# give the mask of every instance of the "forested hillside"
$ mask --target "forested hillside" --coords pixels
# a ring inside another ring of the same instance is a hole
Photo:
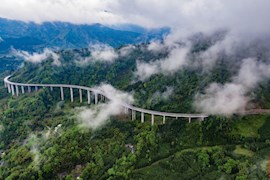
[[[7,178],[14,179],[72,179],[79,176],[83,179],[139,179],[150,179],[163,178],[176,179],[180,176],[184,178],[199,178],[216,179],[220,177],[241,179],[254,178],[267,179],[267,160],[270,149],[269,137],[270,119],[269,115],[261,115],[241,117],[235,116],[229,118],[213,116],[202,122],[195,120],[189,124],[187,120],[181,119],[168,119],[168,123],[164,125],[158,123],[153,126],[150,125],[150,117],[146,117],[146,123],[141,124],[139,120],[131,121],[130,117],[124,116],[112,117],[106,125],[96,130],[92,130],[81,126],[77,119],[75,106],[82,106],[78,101],[72,104],[68,101],[60,102],[58,93],[49,93],[49,90],[41,90],[37,93],[28,94],[18,97],[1,97],[1,164],[0,173],[1,179]],[[126,145],[131,145],[135,148],[134,152]],[[2,87],[1,92],[5,92]]]
[[[138,67],[138,61],[145,63],[150,63],[169,57],[169,51],[154,52],[147,49],[147,45],[141,45],[139,46],[126,46],[116,49],[117,58],[112,62],[102,61],[97,61],[91,58],[91,53],[89,49],[75,50],[64,50],[59,52],[59,60],[61,65],[57,66],[53,65],[55,60],[51,57],[44,61],[40,64],[36,64],[25,62],[23,67],[13,75],[13,79],[20,82],[37,83],[48,83],[71,84],[81,85],[90,87],[99,85],[102,83],[106,83],[110,84],[116,88],[133,94],[135,98],[135,105],[145,108],[163,111],[176,112],[195,112],[193,104],[195,94],[201,92],[212,83],[218,83],[223,84],[232,80],[237,73],[240,65],[231,66],[233,62],[238,60],[234,57],[225,57],[232,60],[229,60],[222,57],[212,69],[207,72],[204,71],[203,67],[192,67],[188,66],[172,74],[155,74],[145,80],[136,79],[134,73]],[[253,104],[254,108],[270,108],[270,97],[269,93],[270,89],[270,81],[264,81],[251,92],[254,93]],[[198,53],[205,50],[208,46],[205,42],[199,42],[194,44],[194,52],[190,54],[191,58]],[[263,56],[260,51],[256,55]],[[123,54],[126,50],[129,54]],[[245,56],[249,56],[247,53]]]
[[[78,119],[79,107],[94,108],[94,105],[80,104],[77,97],[74,103],[69,102],[69,94],[67,89],[65,101],[60,101],[60,92],[56,89],[52,92],[48,89],[41,89],[37,92],[12,97],[1,84],[0,135],[0,148],[1,152],[0,179],[72,179],[76,178],[85,179],[177,179],[216,179],[220,178],[229,179],[267,179],[267,162],[270,150],[270,115],[266,114],[244,116],[235,114],[227,116],[219,115],[211,115],[204,121],[193,119],[191,123],[184,119],[167,119],[167,123],[163,126],[161,118],[157,118],[154,127],[150,123],[150,116],[146,116],[146,123],[142,124],[138,114],[135,122],[131,121],[128,115],[119,115],[110,117],[106,124],[96,129],[85,127]],[[7,71],[0,76],[2,80],[6,75],[13,74],[12,81],[31,83],[53,83],[82,85],[92,87],[105,82],[120,90],[133,94],[137,106],[149,109],[171,112],[197,112],[193,104],[196,93],[203,91],[205,87],[214,82],[224,84],[237,74],[237,67],[232,68],[228,60],[222,58],[209,72],[205,73],[202,67],[185,67],[172,75],[168,74],[156,74],[145,80],[140,80],[133,76],[139,60],[145,63],[159,60],[169,56],[169,50],[157,52],[149,50],[147,44],[143,45],[122,47],[114,50],[117,55],[113,61],[99,61],[93,58],[94,54],[89,49],[73,50],[64,50],[56,52],[59,57],[55,66],[55,56],[51,56],[39,63],[25,61],[24,66],[16,71]],[[270,89],[269,80],[262,83],[252,91],[254,97],[252,102],[254,108],[269,108],[270,97],[269,93]],[[209,48],[209,41],[201,41],[194,44],[190,57]],[[191,60],[196,61],[196,57]]]

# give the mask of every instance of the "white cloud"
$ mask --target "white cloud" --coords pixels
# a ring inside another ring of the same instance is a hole
[[[187,44],[187,46],[179,46],[175,48],[172,49],[167,57],[163,59],[152,61],[148,63],[137,61],[137,68],[135,72],[134,73],[135,78],[139,80],[143,81],[147,79],[153,75],[156,74],[162,73],[168,75],[168,74],[172,74],[180,70],[186,65],[188,65],[188,58],[187,56],[190,50],[190,48]]]
[[[117,57],[118,59],[118,55],[115,51],[114,48],[110,47],[112,46],[104,45],[96,44],[90,47],[91,51],[91,55],[94,60],[96,61],[100,61],[113,62]]]
[[[206,89],[204,93],[200,93],[195,96],[194,106],[198,111],[210,114],[217,114],[230,115],[234,113],[240,112],[245,110],[249,102],[252,98],[248,94],[255,88],[257,84],[267,79],[269,79],[270,75],[270,64],[261,63],[252,58],[247,59],[243,59],[241,67],[237,75],[231,80],[233,81],[223,84],[211,83]]]
[[[195,97],[195,101],[194,103],[197,110],[205,113],[214,114],[222,114],[229,115],[244,110],[247,103],[250,99],[246,96],[246,91],[242,85],[240,84],[231,83],[227,83],[224,85],[214,83],[208,86],[203,94],[197,94]]]
[[[53,65],[60,66],[61,64],[59,55],[54,52],[53,51],[46,48],[42,53],[38,53],[34,52],[35,53],[30,53],[26,51],[15,50],[14,49],[12,53],[19,57],[23,58],[26,62],[29,62],[37,64],[42,62],[48,59],[48,58],[52,58],[53,60]]]
[[[41,161],[41,157],[40,148],[47,140],[53,136],[59,136],[62,134],[60,133],[62,124],[58,124],[54,129],[47,126],[47,130],[45,130],[38,132],[29,134],[27,138],[25,139],[24,144],[25,145],[30,149],[30,153],[32,154],[33,158],[33,163],[34,167],[38,169],[40,165]]]
[[[174,91],[174,87],[170,86],[168,86],[164,92],[156,91],[153,95],[151,99],[152,99],[152,100],[151,104],[154,105],[160,101],[167,101],[173,93]]]
[[[110,101],[106,103],[100,104],[89,109],[85,107],[79,108],[77,108],[79,112],[78,115],[78,119],[82,126],[85,127],[95,129],[100,127],[105,124],[110,117],[114,115],[117,115],[123,112],[123,107],[120,105],[123,103],[132,103],[133,101],[133,97],[127,93],[122,92],[114,88],[110,85],[106,84],[104,84],[96,88],[98,88],[103,91],[106,96],[111,99]]]
[[[137,68],[135,73],[134,74],[135,78],[140,80],[143,81],[149,78],[154,74],[160,73],[159,72],[159,67],[158,63],[154,62],[147,63],[139,61],[137,61],[136,66]]]
[[[129,55],[135,48],[135,46],[133,45],[128,45],[123,47],[119,50],[119,52],[121,57],[124,57]]]
[[[135,0],[133,1],[125,0],[46,0],[42,1],[38,0],[2,0],[0,8],[0,16],[15,19],[38,22],[51,21],[64,21],[76,23],[102,23],[106,24],[129,23],[138,24],[147,27],[153,27],[168,26],[173,28],[173,33],[167,36],[163,43],[155,41],[148,46],[148,50],[155,51],[161,51],[165,49],[169,51],[169,57],[153,61],[148,63],[137,61],[137,69],[134,74],[137,79],[142,80],[146,80],[154,74],[162,73],[165,74],[171,74],[180,70],[185,66],[203,66],[204,69],[211,69],[215,64],[220,54],[233,55],[243,44],[246,48],[250,42],[259,37],[263,37],[265,34],[269,35],[270,29],[270,13],[269,8],[270,4],[270,0],[236,0],[169,0],[150,0],[146,1],[142,0]],[[203,111],[214,113],[230,114],[244,108],[250,99],[246,94],[253,89],[255,85],[265,78],[268,74],[265,69],[269,65],[259,64],[252,60],[248,60],[243,63],[237,76],[231,82],[224,84],[213,84],[208,87],[204,94],[197,95],[197,107]],[[206,51],[199,54],[197,58],[201,61],[192,64],[187,57],[190,51],[190,45],[180,46],[175,42],[188,42],[187,37],[197,32],[202,32],[206,34],[210,34],[220,29],[224,29],[228,31],[225,39],[216,43]],[[92,57],[82,59],[79,63],[97,61],[113,62],[119,55],[110,47],[95,47],[92,53]],[[19,52],[28,61],[36,63],[43,61],[45,55],[36,53],[30,54],[26,52]],[[120,52],[120,56],[124,56],[128,51],[123,48]],[[223,106],[232,106],[226,110]],[[214,103],[216,108],[210,109]],[[228,104],[233,101],[232,105]],[[238,102],[234,102],[237,98]]]
[[[40,141],[39,143],[40,139],[39,139],[36,134],[30,134],[26,140],[27,144],[30,148],[30,152],[31,152],[33,156],[33,160],[34,166],[35,168],[39,168],[40,162]]]
[[[109,6],[114,2],[103,0],[102,1],[98,0],[45,0],[41,1],[37,0],[2,0],[0,8],[0,16],[13,19],[17,19],[27,21],[34,21],[40,23],[46,21],[63,21],[82,24],[83,23],[108,23],[108,22],[112,23],[119,22],[123,21],[121,17],[106,10],[110,10]]]
[[[159,40],[155,40],[151,42],[150,43],[147,47],[148,50],[151,51],[156,52],[160,52],[164,50],[165,48],[164,44],[162,44]]]
[[[203,70],[211,70],[214,66],[219,58],[220,58],[225,55],[233,55],[240,44],[242,44],[241,41],[238,36],[233,35],[233,34],[230,33],[225,35],[225,38],[218,41],[208,49],[207,50],[200,53],[197,58],[198,58],[198,60],[197,64],[194,64],[194,66],[201,66],[205,69]]]
[[[255,4],[253,0],[192,0],[147,0],[149,1],[140,0],[79,0],[2,0],[0,8],[0,16],[14,19],[18,19],[28,21],[42,22],[47,21],[64,21],[76,23],[102,23],[106,24],[127,23],[133,23],[142,25],[146,27],[151,27],[168,26],[179,29],[183,32],[190,32],[207,31],[218,28],[228,28],[240,32],[247,32],[255,34],[262,33],[268,33],[270,29],[270,23],[268,19],[270,15],[269,8],[270,2],[267,0],[257,0]]]
[[[180,69],[185,65],[187,64],[188,58],[187,56],[190,50],[190,47],[181,47],[171,50],[171,51],[168,57],[159,61],[160,63],[160,65],[161,71],[167,74],[169,74],[174,73]]]
[[[162,93],[161,94],[161,98],[164,100],[170,99],[169,98],[173,93],[174,91],[174,87],[168,87],[165,89],[167,90]]]
[[[75,62],[79,65],[83,65],[87,64],[91,62],[108,62],[110,63],[115,61],[119,56],[118,54],[113,47],[110,46],[105,44],[93,44],[95,45],[90,45],[89,49],[91,52],[91,56],[82,58],[80,58]]]
[[[242,84],[245,88],[250,89],[257,85],[260,81],[270,78],[270,64],[261,63],[257,61],[256,60],[256,59],[249,58],[244,60],[243,61],[241,68],[240,68],[238,76],[236,76],[233,81],[239,84]]]

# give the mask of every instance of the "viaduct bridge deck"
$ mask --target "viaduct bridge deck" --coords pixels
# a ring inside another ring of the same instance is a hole
[[[4,83],[6,88],[7,88],[9,93],[12,93],[13,96],[19,96],[20,93],[24,94],[26,91],[25,92],[25,87],[27,88],[28,92],[31,92],[34,87],[36,92],[40,87],[49,87],[52,91],[54,87],[55,88],[60,88],[61,101],[62,100],[64,100],[64,90],[62,89],[66,88],[70,89],[70,99],[72,103],[74,99],[73,89],[78,89],[79,91],[80,102],[84,101],[83,100],[83,95],[82,90],[88,91],[87,92],[87,96],[88,104],[92,103],[91,102],[91,95],[94,94],[94,103],[97,104],[100,99],[105,101],[106,100],[112,100],[112,98],[108,96],[105,92],[100,89],[76,85],[60,84],[34,84],[20,83],[8,81],[11,76],[8,76],[4,78]],[[151,116],[151,124],[153,125],[155,120],[154,119],[155,116],[162,116],[163,118],[163,124],[165,124],[166,118],[166,117],[181,118],[187,118],[190,123],[192,118],[195,118],[201,120],[205,120],[203,119],[209,116],[202,114],[195,114],[177,113],[163,112],[145,109],[133,106],[133,105],[124,102],[120,102],[126,114],[127,113],[131,110],[131,116],[132,120],[135,120],[136,116],[136,112],[139,112],[141,115],[141,122],[143,123],[145,118],[145,114],[150,114]]]

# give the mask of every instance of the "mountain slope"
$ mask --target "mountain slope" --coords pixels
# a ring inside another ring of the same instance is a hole
[[[41,24],[37,24],[32,22],[27,23],[19,21],[11,20],[0,18],[0,35],[1,39],[0,46],[0,52],[6,52],[12,47],[23,50],[34,51],[42,49],[46,47],[58,48],[62,49],[67,48],[82,48],[87,46],[92,43],[101,43],[108,44],[112,46],[117,47],[126,44],[131,44],[138,43],[147,42],[152,39],[160,38],[164,34],[168,33],[168,30],[164,29],[149,31],[137,32],[131,28],[128,30],[119,30],[107,27],[103,25],[99,24],[93,24],[89,25],[85,24],[79,25],[63,22],[46,22]]]

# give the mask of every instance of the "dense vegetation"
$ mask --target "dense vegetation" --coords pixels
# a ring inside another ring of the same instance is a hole
[[[187,178],[199,178],[216,179],[220,177],[242,179],[258,177],[262,179],[267,179],[267,160],[270,151],[269,126],[270,116],[266,115],[241,117],[235,116],[228,119],[223,117],[211,117],[202,122],[195,120],[190,124],[185,120],[179,120],[170,119],[166,125],[159,123],[154,126],[150,126],[150,117],[146,118],[147,123],[143,124],[139,121],[128,121],[129,117],[113,117],[107,125],[95,131],[79,127],[73,107],[77,104],[64,103],[56,103],[57,95],[46,92],[42,89],[39,93],[10,98],[1,99],[1,129],[0,136],[2,153],[1,158],[0,177],[11,179],[56,179],[61,178],[72,179],[79,176],[83,179],[121,179],[132,178],[152,179],[159,178],[178,179],[178,177]],[[124,145],[133,144],[135,148],[134,154]]]
[[[19,68],[23,61],[20,59],[16,58],[16,57],[4,54],[2,56],[0,53],[0,74],[6,71],[13,71]]]
[[[194,68],[186,67],[171,75],[155,74],[145,81],[134,81],[134,71],[136,71],[136,61],[141,60],[147,62],[160,59],[168,56],[168,52],[157,53],[150,51],[148,51],[146,46],[142,45],[134,48],[128,56],[120,56],[113,63],[101,62],[89,62],[82,65],[78,64],[78,57],[87,57],[91,54],[88,49],[69,51],[71,50],[60,51],[62,66],[59,67],[51,65],[52,59],[36,65],[29,63],[25,63],[25,66],[14,74],[14,80],[25,82],[40,83],[56,83],[75,84],[92,87],[103,83],[108,83],[121,90],[134,93],[135,100],[136,100],[135,104],[144,108],[174,112],[194,112],[194,108],[192,104],[194,96],[196,93],[204,90],[206,86],[213,82],[221,83],[222,84],[231,80],[231,79],[237,72],[237,67],[232,68],[231,61],[220,59],[214,68],[210,72],[206,73],[200,68],[202,67]],[[270,108],[270,97],[269,93],[270,89],[270,82],[267,82],[257,87],[254,91],[256,94],[254,101],[257,106],[263,108]],[[160,97],[155,97],[156,92],[164,93],[168,87],[172,87],[174,92],[169,98],[163,99]],[[122,50],[119,48],[118,53]]]
[[[130,121],[130,117],[123,115],[111,117],[106,125],[96,130],[89,129],[81,126],[77,119],[76,106],[82,106],[79,102],[60,101],[58,90],[51,92],[47,89],[42,89],[37,92],[14,97],[7,94],[5,89],[1,85],[0,90],[0,148],[1,152],[0,167],[0,179],[73,179],[79,177],[83,179],[220,179],[267,179],[267,162],[270,151],[270,115],[233,116],[229,117],[212,116],[203,121],[194,120],[190,123],[184,119],[168,119],[164,126],[157,117],[155,126],[150,126],[150,117],[146,116],[146,123],[140,123],[138,114],[137,121]],[[52,66],[52,59],[35,65],[27,63],[13,74],[13,80],[21,82],[58,83],[77,84],[91,86],[106,82],[121,90],[133,92],[138,106],[165,111],[178,112],[194,112],[192,102],[194,94],[212,82],[224,83],[230,79],[234,73],[223,60],[209,74],[204,74],[198,70],[186,68],[171,76],[155,75],[145,82],[138,81],[134,83],[133,72],[136,67],[136,59],[142,59],[146,61],[167,57],[167,52],[159,53],[152,53],[139,46],[127,57],[120,57],[113,63],[93,62],[82,67],[77,65],[74,60],[78,54],[86,57],[90,53],[86,50],[60,51],[62,66]],[[270,98],[269,93],[270,87],[268,82],[258,87],[255,101],[261,107],[269,107]],[[158,91],[163,92],[172,85],[175,93],[165,100],[152,96]],[[11,72],[5,72],[0,79]]]

